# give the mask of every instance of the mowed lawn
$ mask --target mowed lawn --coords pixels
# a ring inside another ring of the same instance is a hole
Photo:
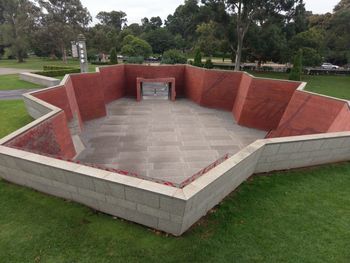
[[[0,101],[0,138],[1,138],[18,129],[22,127],[27,124],[33,120],[28,114],[25,107],[24,102],[21,100],[3,100],[5,101]]]
[[[42,58],[32,57],[30,58],[26,58],[24,63],[19,63],[15,60],[0,60],[0,68],[11,68],[26,69],[39,70],[43,70],[43,66],[48,65],[62,66],[66,66],[79,67],[80,65],[78,60],[76,59],[68,59],[66,64],[62,60],[56,59],[55,60],[47,58]],[[89,64],[89,70],[90,72],[94,72],[96,67],[97,66],[93,65]]]
[[[308,75],[303,75],[301,80],[307,82],[306,90],[317,93],[349,100],[350,100],[350,76],[344,76],[322,75],[314,75],[316,76]],[[258,77],[272,78],[281,79],[288,79],[288,74],[282,73],[273,73],[269,72],[265,73],[251,72],[250,73]]]
[[[0,90],[8,90],[27,89],[32,89],[41,88],[41,86],[39,85],[24,81],[20,79],[18,74],[13,74],[9,75],[0,75]]]

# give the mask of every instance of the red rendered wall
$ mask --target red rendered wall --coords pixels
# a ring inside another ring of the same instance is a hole
[[[185,95],[185,90],[184,77],[185,65],[163,66],[157,66],[135,65],[125,65],[126,96],[135,97],[137,96],[137,78],[151,79],[164,78],[176,78],[176,96],[180,96],[180,97]]]
[[[338,115],[335,119],[332,124],[328,130],[328,132],[335,132],[346,131],[350,131],[350,107],[348,103],[344,103],[344,105]]]
[[[229,111],[231,111],[238,91],[241,79],[242,73],[238,72],[220,71],[206,70],[204,75],[203,86],[203,91],[202,96],[201,105],[207,107],[223,109]]]
[[[345,102],[338,100],[329,98],[300,91],[296,91],[293,96],[283,116],[277,129],[271,132],[268,136],[269,138],[312,134],[324,133],[332,129],[340,128],[339,123],[338,115],[342,112]],[[332,124],[337,120],[337,121],[332,128]]]
[[[250,86],[252,81],[252,77],[250,75],[246,74],[242,74],[240,82],[240,84],[234,103],[233,107],[232,112],[237,122],[240,119],[243,109],[244,104],[246,100]]]
[[[101,117],[106,116],[106,111],[104,93],[100,73],[87,73],[83,74],[75,74],[70,76],[73,85],[78,106],[80,110],[80,114],[83,121],[87,121]]]
[[[202,96],[203,88],[204,70],[200,68],[189,66],[187,66],[185,70],[185,96],[198,104],[200,104]]]
[[[109,103],[110,102],[118,99],[124,96],[125,96],[126,92],[125,83],[125,66],[123,65],[115,65],[117,66],[112,66],[99,68],[100,73],[101,77],[102,85],[104,92],[104,99],[105,103]]]
[[[62,111],[56,115],[15,138],[7,143],[6,146],[18,148],[26,150],[63,158],[73,158],[76,154],[75,150],[67,124],[65,113]]]
[[[57,86],[59,87],[47,90],[39,91],[33,94],[33,96],[51,104],[59,108],[63,109],[65,113],[68,120],[71,120],[73,116],[71,109],[66,91],[64,86]]]
[[[293,95],[293,94],[300,84],[299,82],[292,82],[264,79],[253,78],[252,80],[245,99],[241,113],[237,120],[239,124],[248,127],[269,131],[277,127],[289,102]]]

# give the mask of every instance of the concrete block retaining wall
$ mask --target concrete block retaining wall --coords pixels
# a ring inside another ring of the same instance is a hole
[[[95,168],[53,158],[6,146],[10,142],[42,124],[63,115],[62,110],[58,105],[69,105],[77,120],[74,126],[81,126],[82,119],[95,117],[84,111],[84,107],[92,103],[104,114],[102,103],[105,99],[99,87],[100,96],[96,98],[89,94],[85,94],[87,99],[72,100],[88,86],[92,92],[95,85],[100,77],[97,72],[94,74],[76,75],[63,80],[60,87],[53,87],[39,92],[66,88],[68,103],[57,102],[54,106],[36,97],[34,93],[24,95],[24,100],[27,106],[29,114],[36,120],[11,134],[0,140],[0,177],[8,181],[35,189],[48,194],[72,200],[103,212],[176,235],[180,235],[184,232],[248,178],[254,174],[350,160],[350,132],[324,133],[320,134],[258,140],[230,158],[182,188],[178,188]],[[63,145],[70,141],[71,137],[57,135],[58,142]],[[70,155],[74,154],[74,143],[70,143],[64,152]],[[332,125],[342,129],[345,127],[337,116]],[[242,105],[233,109],[241,114],[246,104],[243,100]],[[348,116],[348,108],[343,107],[340,114]],[[196,100],[198,94],[194,89],[190,99]],[[110,90],[114,86],[119,90],[119,81],[110,86]],[[221,82],[226,81],[226,74],[222,73]],[[114,95],[108,89],[109,101]],[[191,68],[189,70],[197,72],[201,69]],[[69,112],[65,112],[68,120],[72,121],[69,117]],[[182,71],[181,67],[177,67],[175,72]],[[86,80],[81,76],[86,76],[92,83]],[[191,79],[186,78],[186,82],[192,83]],[[224,98],[218,97],[217,101],[223,101]],[[242,77],[251,78],[245,73]],[[145,67],[136,67],[138,71]],[[343,104],[348,102],[339,100]],[[211,105],[217,103],[206,102]],[[300,87],[304,86],[303,82]]]
[[[0,145],[0,176],[8,181],[35,189],[42,192],[78,202],[100,211],[156,229],[176,235],[180,235],[184,232],[254,173],[260,173],[349,160],[350,156],[350,132],[337,133],[259,140],[244,149],[226,161],[211,170],[182,189],[85,166],[6,147]]]
[[[32,73],[20,73],[19,75],[21,80],[22,80],[36,84],[46,87],[50,87],[58,85],[60,82],[61,81],[55,78],[44,76]]]

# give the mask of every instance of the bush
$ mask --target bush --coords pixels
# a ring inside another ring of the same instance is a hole
[[[78,68],[72,68],[68,69],[52,70],[46,71],[34,72],[34,74],[42,75],[43,76],[52,77],[63,76],[67,74],[78,73],[80,73],[80,69]]]
[[[170,50],[166,51],[165,51],[162,58],[161,63],[162,64],[185,64],[187,63],[187,59],[185,55],[181,51],[173,49]]]
[[[110,62],[94,61],[90,63],[93,65],[112,65],[112,63]]]
[[[118,62],[117,53],[115,48],[112,48],[111,52],[110,53],[110,64],[118,64]]]
[[[144,57],[140,56],[135,56],[137,57],[129,57],[126,59],[126,63],[131,64],[143,64],[144,61]]]
[[[303,54],[301,48],[297,53],[294,58],[293,65],[293,67],[291,71],[289,76],[289,80],[299,81],[301,80],[302,68],[302,60]]]
[[[303,49],[302,47],[303,55],[302,62],[303,66],[308,66],[312,67],[316,66],[320,66],[322,62],[322,58],[321,56],[315,49],[311,48],[304,47]]]
[[[202,67],[203,66],[202,61],[202,55],[200,50],[198,49],[197,49],[195,54],[194,61],[193,65],[198,67]]]
[[[77,69],[77,67],[67,66],[62,66],[48,65],[44,65],[43,68],[44,71],[49,71],[62,70]]]
[[[204,65],[204,68],[210,69],[214,68],[214,64],[212,63],[211,59],[207,59]]]

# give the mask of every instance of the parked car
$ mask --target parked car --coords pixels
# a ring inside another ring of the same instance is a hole
[[[332,63],[323,63],[321,66],[322,69],[339,69],[339,66],[331,64]]]

